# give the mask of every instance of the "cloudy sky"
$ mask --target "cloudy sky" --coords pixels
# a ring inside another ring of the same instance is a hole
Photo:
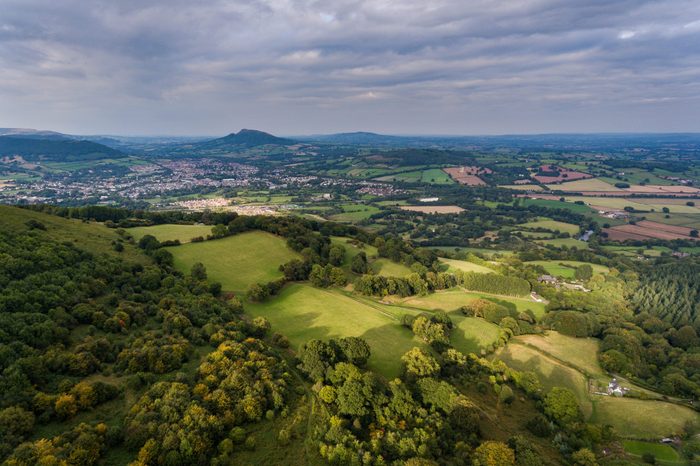
[[[0,127],[27,127],[80,133],[221,135],[247,126],[286,135],[363,130],[398,134],[490,134],[543,132],[700,131],[700,0],[685,0],[83,0],[0,0]]]

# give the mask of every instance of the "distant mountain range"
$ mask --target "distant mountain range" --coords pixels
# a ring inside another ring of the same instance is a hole
[[[19,156],[28,161],[47,161],[66,162],[96,160],[108,158],[120,158],[126,155],[120,151],[91,141],[73,139],[72,137],[57,132],[10,128],[0,128],[0,156]]]

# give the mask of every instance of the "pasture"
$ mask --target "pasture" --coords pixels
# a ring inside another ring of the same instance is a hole
[[[459,270],[467,272],[488,273],[495,273],[495,270],[488,267],[471,262],[467,261],[452,259],[441,258],[438,260],[442,263],[447,265],[448,271],[452,271]]]
[[[500,328],[496,325],[489,322],[481,318],[469,317],[464,316],[461,312],[452,312],[448,314],[455,326],[450,335],[450,339],[453,346],[458,350],[464,354],[474,353],[479,354],[482,350],[487,348],[497,342],[500,334]]]
[[[569,192],[589,192],[593,191],[598,192],[618,192],[623,191],[619,188],[617,188],[613,185],[598,178],[592,178],[588,179],[585,179],[567,182],[560,184],[547,186],[550,190]]]
[[[364,338],[370,346],[372,354],[368,366],[388,378],[399,376],[401,368],[400,357],[414,346],[426,347],[406,328],[401,326],[397,317],[366,300],[357,300],[336,290],[319,289],[305,284],[293,284],[288,286],[277,296],[265,302],[248,304],[245,309],[250,315],[266,317],[271,323],[273,331],[282,333],[290,339],[295,350],[310,339],[324,339],[354,336]]]
[[[206,238],[207,235],[211,234],[212,225],[190,225],[168,224],[143,227],[135,227],[125,230],[130,233],[137,241],[145,235],[152,235],[161,242],[178,240],[182,243],[187,243],[193,238],[200,236]]]
[[[634,456],[640,457],[646,453],[652,454],[656,459],[664,464],[684,464],[676,450],[670,446],[659,443],[656,443],[632,440],[626,440],[622,442],[626,452]]]
[[[376,179],[379,181],[394,181],[414,183],[445,184],[453,184],[454,182],[447,173],[438,168],[432,168],[428,169],[390,174]]]
[[[441,205],[443,206],[433,205],[425,206],[408,205],[398,207],[402,210],[411,211],[428,214],[450,214],[463,212],[465,209],[455,205]]]
[[[361,252],[365,252],[368,259],[370,259],[377,256],[377,251],[376,247],[367,244],[352,240],[351,238],[345,237],[331,236],[331,244],[341,246],[345,249],[345,253],[343,261],[343,265],[349,265],[354,257]]]
[[[423,296],[414,296],[402,299],[399,303],[408,306],[428,310],[442,310],[449,311],[457,309],[467,304],[471,301],[478,298],[490,300],[518,312],[522,312],[526,310],[531,310],[538,319],[545,314],[545,304],[525,298],[519,298],[499,296],[476,292],[468,292],[461,289],[449,289],[451,290],[440,291]]]
[[[595,408],[591,421],[596,423],[612,425],[620,436],[624,438],[645,439],[658,439],[676,434],[682,434],[685,424],[689,422],[698,422],[698,414],[689,408],[661,401],[644,400],[629,398],[603,397],[596,397]]]
[[[573,235],[579,232],[579,227],[580,226],[564,222],[547,219],[539,219],[541,220],[533,221],[517,225],[522,228],[533,229],[544,229],[555,232],[568,233]]]
[[[330,219],[335,221],[344,222],[357,222],[368,218],[372,215],[379,212],[381,210],[374,206],[356,203],[346,203],[339,206],[342,210],[342,213],[331,215]]]
[[[380,258],[373,261],[370,266],[375,273],[382,276],[386,276],[405,277],[411,273],[411,269],[405,265],[394,262],[386,258]]]
[[[592,266],[594,274],[605,274],[609,273],[609,268],[601,265],[578,261],[556,260],[544,260],[540,261],[530,261],[525,264],[541,266],[551,275],[569,279],[573,279],[575,276],[575,272],[576,268],[586,264]]]
[[[589,243],[572,238],[555,238],[557,239],[538,240],[536,241],[538,244],[555,246],[559,248],[564,247],[582,249],[589,249]]]
[[[173,254],[175,267],[182,272],[187,274],[195,263],[200,262],[205,265],[210,280],[220,282],[224,290],[240,293],[246,292],[251,285],[257,283],[265,283],[282,277],[282,273],[278,269],[280,265],[300,256],[288,247],[284,239],[266,232],[252,231],[220,239],[195,243],[190,243],[167,249]]]

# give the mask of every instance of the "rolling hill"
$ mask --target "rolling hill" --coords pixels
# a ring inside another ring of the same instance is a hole
[[[217,149],[236,150],[247,149],[255,147],[272,145],[283,146],[296,144],[296,141],[289,139],[277,137],[271,134],[262,131],[247,129],[243,129],[236,133],[232,133],[224,137],[196,144],[195,147],[199,149]]]
[[[20,156],[29,161],[40,161],[71,162],[125,157],[124,153],[101,144],[82,140],[74,140],[55,136],[51,138],[20,135],[0,136],[0,156]]]

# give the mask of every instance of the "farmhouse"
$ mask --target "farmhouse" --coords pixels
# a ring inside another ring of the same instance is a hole
[[[555,277],[551,275],[540,275],[542,276],[538,277],[538,282],[543,283],[550,284],[554,284],[554,285],[558,284],[558,279]]]
[[[607,393],[608,395],[621,397],[625,395],[629,390],[628,388],[620,386],[616,378],[614,378],[608,383]]]

